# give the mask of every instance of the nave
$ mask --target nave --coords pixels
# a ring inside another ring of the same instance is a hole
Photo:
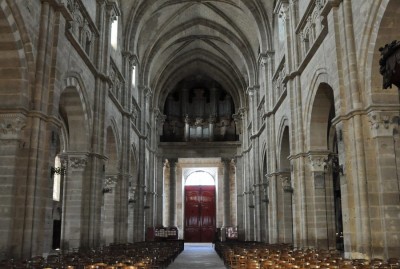
[[[222,269],[226,269],[224,263],[214,250],[214,246],[210,243],[185,243],[183,252],[181,252],[174,262],[169,265],[166,269],[198,269],[203,268]]]

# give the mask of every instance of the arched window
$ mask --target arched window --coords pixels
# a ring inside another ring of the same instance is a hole
[[[213,177],[208,173],[204,171],[197,171],[192,173],[187,177],[185,185],[188,186],[209,185],[215,185],[215,182]]]
[[[111,27],[111,46],[115,49],[117,49],[118,41],[118,17],[115,17],[115,20],[112,22]]]
[[[53,190],[53,200],[56,201],[60,201],[61,183],[61,173],[54,173]],[[61,162],[59,156],[56,156],[55,160],[55,164],[54,166],[56,169],[61,167]]]
[[[135,87],[136,83],[136,69],[134,66],[132,69],[132,86]]]

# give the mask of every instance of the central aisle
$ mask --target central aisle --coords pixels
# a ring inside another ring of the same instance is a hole
[[[184,247],[184,251],[175,259],[175,261],[168,266],[167,269],[194,269],[203,268],[222,269],[226,269],[226,268],[223,262],[219,257],[215,251],[211,243],[185,243]]]

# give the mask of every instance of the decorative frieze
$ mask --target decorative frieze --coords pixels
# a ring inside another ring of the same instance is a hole
[[[94,46],[95,40],[98,36],[98,31],[95,25],[87,11],[83,3],[79,0],[67,0],[67,10],[71,13],[72,21],[69,21],[69,30],[72,35],[90,59],[92,59],[94,54]]]
[[[326,4],[327,0],[312,0],[297,28],[296,31],[302,47],[302,55],[304,59],[308,53],[315,44],[320,44],[317,41],[321,35],[322,31],[325,27],[324,22],[324,15],[322,12]]]
[[[277,102],[280,96],[285,92],[287,87],[285,79],[287,75],[285,64],[285,60],[284,58],[278,67],[272,80],[272,86],[274,90],[275,96],[275,102]]]
[[[122,102],[124,95],[125,84],[124,79],[118,68],[112,59],[110,59],[109,75],[110,79],[110,92],[112,96],[119,104],[120,104],[124,103]]]
[[[0,114],[0,139],[21,139],[22,134],[22,130],[25,128],[26,124],[26,117],[20,114]]]

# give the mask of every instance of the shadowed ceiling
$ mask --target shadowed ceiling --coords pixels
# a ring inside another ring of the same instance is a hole
[[[179,82],[190,77],[200,77],[211,78],[232,95],[237,107],[243,100],[243,96],[246,88],[257,84],[258,57],[260,53],[264,53],[271,49],[270,18],[272,14],[273,0],[121,0],[122,17],[124,28],[125,47],[137,56],[140,70],[139,84],[152,89],[155,105],[162,106],[168,93],[174,89]]]

